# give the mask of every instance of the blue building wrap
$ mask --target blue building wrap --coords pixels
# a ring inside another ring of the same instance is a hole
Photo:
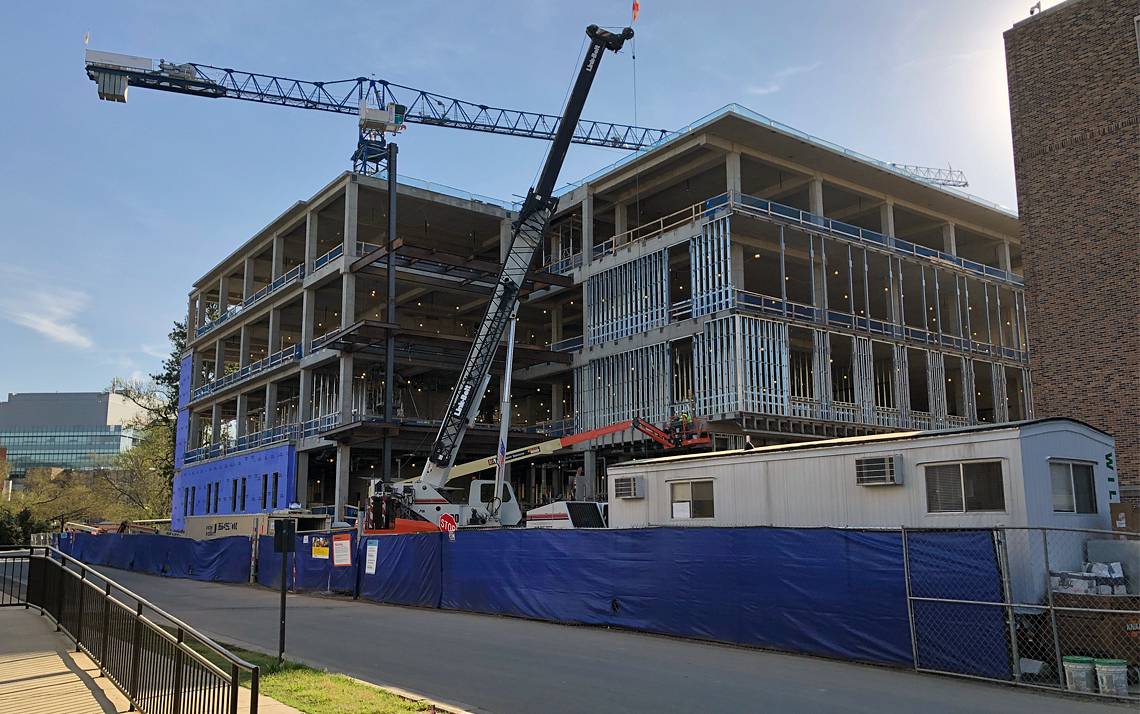
[[[295,447],[289,443],[274,446],[186,466],[175,476],[172,509],[172,528],[178,532],[184,529],[186,515],[234,514],[266,512],[285,507],[296,500]],[[208,492],[212,493],[214,488],[218,488],[217,509],[206,502]],[[243,479],[245,499],[241,499]]]
[[[175,441],[174,466],[176,470],[182,468],[184,464],[184,458],[189,436],[189,411],[187,407],[192,389],[192,369],[193,359],[192,355],[184,355],[180,362],[179,384]]]

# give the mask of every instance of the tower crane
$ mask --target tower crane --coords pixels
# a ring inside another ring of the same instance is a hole
[[[336,82],[309,82],[190,63],[181,64],[89,50],[85,59],[87,75],[97,84],[100,99],[125,102],[130,85],[209,98],[231,98],[325,111],[359,114],[360,137],[353,158],[356,171],[372,174],[391,161],[388,173],[390,201],[394,204],[394,145],[385,143],[384,133],[397,133],[409,122],[547,139],[552,143],[537,182],[528,192],[513,225],[512,240],[482,321],[479,326],[419,481],[408,487],[412,503],[431,504],[438,514],[450,514],[462,526],[497,520],[512,526],[522,517],[517,508],[500,510],[499,503],[516,500],[502,491],[511,487],[497,479],[491,499],[482,499],[481,481],[472,483],[472,497],[465,503],[453,503],[446,496],[446,484],[465,433],[472,424],[489,381],[492,361],[509,323],[516,317],[523,281],[542,242],[558,199],[552,193],[571,143],[638,150],[668,136],[668,131],[581,119],[582,111],[605,51],[618,52],[635,33],[628,27],[616,33],[591,25],[585,29],[590,41],[561,117],[478,105],[380,80],[361,78]],[[389,209],[389,240],[393,240],[394,208]],[[395,286],[389,260],[389,292]]]
[[[355,172],[375,175],[383,165],[383,131],[398,132],[408,123],[456,128],[489,133],[553,140],[562,122],[561,116],[488,106],[390,82],[383,79],[361,77],[332,81],[310,81],[193,63],[179,63],[88,49],[85,58],[86,73],[97,84],[99,99],[126,103],[130,86],[214,99],[233,99],[342,114],[360,116],[360,137],[353,158]],[[571,143],[631,150],[643,149],[671,134],[666,130],[576,118],[572,123]]]

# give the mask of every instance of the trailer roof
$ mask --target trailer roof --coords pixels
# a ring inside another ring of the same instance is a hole
[[[739,454],[757,455],[770,453],[819,449],[867,443],[873,444],[912,440],[914,439],[1007,430],[1019,430],[1025,427],[1052,422],[1076,424],[1111,438],[1110,434],[1079,420],[1066,417],[1049,417],[994,424],[985,424],[937,430],[895,432],[755,447],[751,449],[736,449],[635,460],[614,465],[613,469],[633,465],[653,464],[707,459]]]

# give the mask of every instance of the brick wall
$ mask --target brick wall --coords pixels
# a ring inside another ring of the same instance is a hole
[[[1140,503],[1140,122],[1140,76],[1135,19],[1140,13],[1138,0],[1071,0],[1019,23],[1004,34],[1009,88],[1019,212],[1021,220],[1029,321],[1034,404],[1038,416],[1061,415],[1076,417],[1111,433],[1116,438],[1118,471],[1125,500]]]

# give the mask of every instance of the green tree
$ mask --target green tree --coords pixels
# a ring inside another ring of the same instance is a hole
[[[104,486],[109,488],[119,505],[145,513],[151,518],[169,515],[174,472],[174,457],[179,396],[181,356],[185,349],[187,336],[185,323],[176,321],[167,335],[172,349],[158,373],[152,373],[147,380],[114,379],[110,390],[122,395],[141,409],[140,416],[131,424],[141,436],[134,447],[118,456],[110,465],[112,470],[100,472]],[[160,485],[165,494],[158,497],[155,489]],[[163,512],[153,515],[161,503]]]

